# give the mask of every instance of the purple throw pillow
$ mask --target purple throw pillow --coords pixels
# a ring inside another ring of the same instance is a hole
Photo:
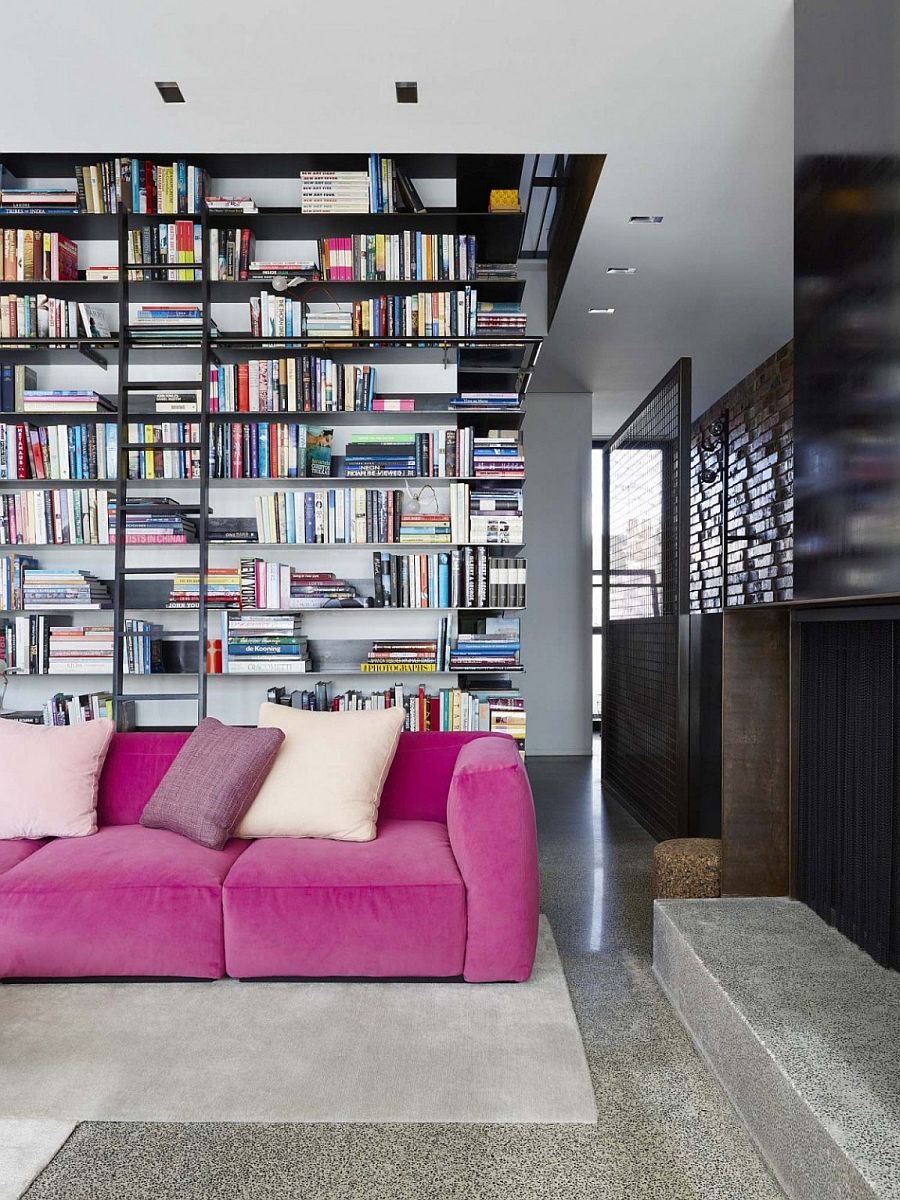
[[[144,809],[141,819],[141,825],[173,831],[211,849],[221,849],[257,794],[284,740],[284,732],[274,728],[244,728],[227,726],[209,716],[194,730],[174,760]]]

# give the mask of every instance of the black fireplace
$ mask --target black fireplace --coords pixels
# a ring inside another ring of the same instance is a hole
[[[900,967],[900,682],[900,608],[884,607],[807,610],[795,614],[800,643],[797,681],[796,860],[796,893],[816,912],[884,965]]]

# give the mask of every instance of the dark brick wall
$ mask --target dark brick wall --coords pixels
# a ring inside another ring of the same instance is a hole
[[[693,424],[691,473],[690,574],[690,607],[692,612],[718,611],[723,607],[791,599],[793,592],[793,344],[789,342],[718,400]],[[723,574],[723,509],[726,520],[726,567]],[[707,483],[700,477],[705,468],[715,475]],[[721,467],[724,451],[725,487]]]

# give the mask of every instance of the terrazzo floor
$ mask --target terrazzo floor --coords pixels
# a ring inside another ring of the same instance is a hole
[[[89,1123],[80,1125],[26,1194],[28,1200],[390,1200],[542,1200],[560,1198],[625,1200],[778,1200],[781,1195],[723,1094],[706,1070],[652,976],[652,840],[621,808],[600,798],[596,759],[530,759],[529,765],[538,810],[544,909],[554,930],[584,1041],[600,1113],[597,1127],[465,1125],[172,1125]]]

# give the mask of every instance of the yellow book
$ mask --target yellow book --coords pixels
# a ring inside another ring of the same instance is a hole
[[[144,461],[144,477],[148,479],[155,478],[155,457],[153,449],[143,451]],[[152,443],[154,439],[154,425],[145,423],[143,440],[147,443]]]
[[[375,237],[375,257],[376,277],[382,279],[386,277],[385,256],[385,240],[384,235],[379,233]]]

